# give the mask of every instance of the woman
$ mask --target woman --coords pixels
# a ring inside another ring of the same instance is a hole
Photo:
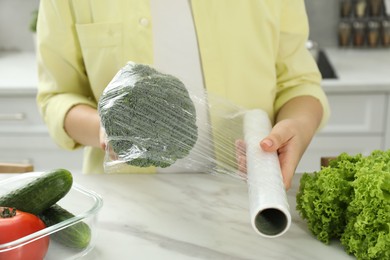
[[[44,119],[54,140],[65,149],[74,149],[86,145],[83,173],[103,173],[102,163],[104,155],[100,127],[100,119],[96,111],[97,102],[103,90],[119,69],[128,61],[149,64],[175,75],[179,75],[186,84],[204,88],[209,92],[223,97],[244,108],[260,108],[266,111],[275,124],[269,136],[259,144],[266,151],[278,151],[285,187],[290,188],[292,178],[301,157],[317,130],[326,123],[329,113],[327,99],[320,85],[321,76],[314,60],[305,48],[308,32],[307,17],[303,0],[195,0],[191,1],[179,0],[160,1],[156,0],[109,0],[95,1],[41,0],[38,23],[38,44],[39,86],[37,100]],[[128,170],[139,172],[152,170],[147,168]]]

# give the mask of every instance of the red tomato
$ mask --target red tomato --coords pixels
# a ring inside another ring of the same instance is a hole
[[[0,207],[0,244],[8,243],[45,228],[45,224],[35,215],[6,207]],[[3,252],[0,252],[0,260],[6,259],[19,260],[42,260],[47,252],[49,244],[49,235],[40,239],[5,252],[2,247]]]

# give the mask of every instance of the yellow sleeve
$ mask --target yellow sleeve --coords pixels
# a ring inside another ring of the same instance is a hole
[[[70,108],[77,104],[86,104],[96,108],[96,102],[93,97],[83,63],[81,53],[77,39],[70,5],[71,1],[61,0],[40,0],[39,16],[37,28],[37,49],[38,71],[38,85],[37,104],[51,136],[60,146],[66,149],[74,149],[81,146],[68,136],[64,129],[64,119],[66,114]]]
[[[321,102],[323,109],[323,117],[319,129],[321,129],[327,122],[330,114],[328,100],[321,86],[321,75],[314,59],[306,48],[305,44],[308,38],[309,29],[305,7],[303,0],[284,0],[282,9],[281,20],[280,44],[278,51],[276,66],[277,72],[277,93],[274,106],[276,113],[286,102],[295,97],[305,95],[313,96]]]

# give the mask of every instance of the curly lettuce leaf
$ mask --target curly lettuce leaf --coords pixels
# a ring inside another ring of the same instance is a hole
[[[319,172],[311,173],[306,173],[302,176],[299,191],[297,195],[297,208],[302,218],[307,221],[308,227],[319,240],[328,244],[331,238],[338,238],[344,246],[347,253],[353,254],[359,259],[390,259],[390,151],[376,151],[372,152],[369,156],[364,157],[360,154],[353,156],[343,153],[330,163],[328,167],[323,167]]]
[[[351,183],[344,178],[342,169],[327,167],[318,172],[311,174],[305,173],[302,177],[300,183],[300,189],[297,195],[297,209],[303,219],[307,220],[309,230],[321,241],[325,243],[329,243],[330,239],[340,237],[345,227],[346,223],[345,217],[346,213],[346,209],[350,199],[352,191]]]
[[[348,207],[347,212],[348,223],[341,238],[341,242],[345,247],[347,252],[353,254],[359,259],[390,259],[390,178],[390,160],[388,152],[383,152],[375,151],[365,159],[356,174],[356,178],[352,185],[354,189],[354,196]]]

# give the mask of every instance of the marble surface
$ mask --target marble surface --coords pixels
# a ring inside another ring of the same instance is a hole
[[[119,175],[85,175],[74,173],[75,182],[100,194],[104,201],[103,206],[98,216],[97,228],[98,234],[95,247],[84,259],[102,260],[119,259],[152,259],[183,260],[206,259],[220,260],[233,259],[251,259],[255,260],[264,259],[298,260],[307,259],[355,259],[346,254],[339,242],[335,241],[328,245],[323,244],[313,237],[295,210],[295,197],[300,175],[296,175],[292,188],[288,192],[288,197],[292,218],[292,224],[289,230],[281,237],[273,238],[265,238],[254,232],[249,219],[247,185],[242,180],[227,176],[195,173],[158,174],[144,175],[139,174]],[[1,179],[12,175],[2,174]]]

